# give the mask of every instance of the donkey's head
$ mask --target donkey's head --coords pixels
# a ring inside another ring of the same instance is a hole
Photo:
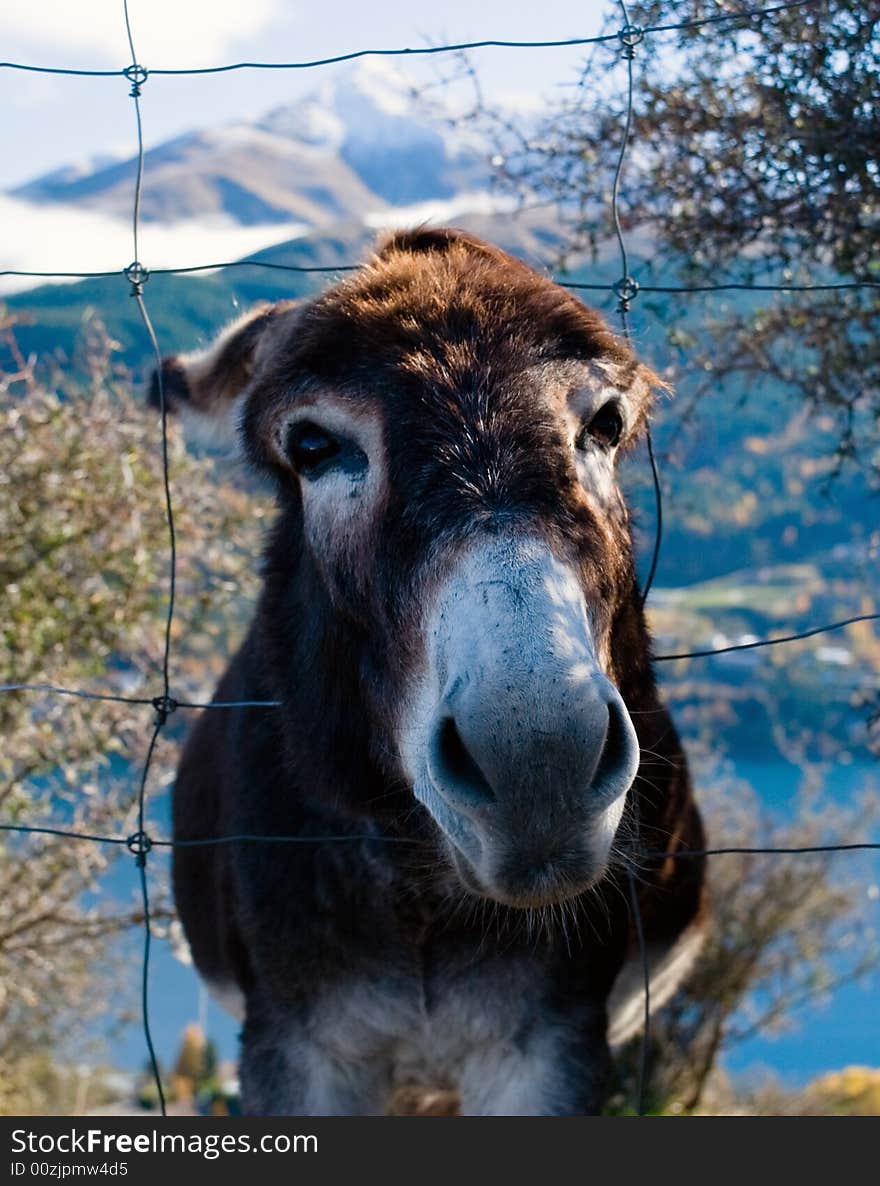
[[[168,397],[225,422],[237,421],[248,458],[277,481],[282,512],[269,547],[259,629],[271,684],[283,702],[308,774],[327,799],[356,799],[358,779],[379,768],[383,786],[404,786],[429,812],[460,880],[471,890],[514,906],[548,904],[582,891],[602,875],[639,761],[639,747],[624,699],[648,674],[647,644],[635,585],[628,515],[615,479],[615,458],[643,429],[655,378],[593,312],[558,286],[497,249],[455,231],[420,231],[394,236],[359,273],[306,304],[273,306],[237,324],[204,356],[165,361]]]

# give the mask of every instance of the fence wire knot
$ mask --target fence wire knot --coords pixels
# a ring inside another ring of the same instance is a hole
[[[623,55],[625,59],[633,60],[635,47],[639,45],[644,39],[645,34],[643,29],[637,25],[627,23],[618,31],[618,37],[623,48]]]
[[[632,302],[639,293],[640,287],[637,281],[629,275],[625,275],[612,285],[612,290],[618,299],[618,312],[628,312]]]
[[[123,269],[123,273],[130,284],[132,290],[130,296],[135,297],[142,295],[144,284],[148,281],[150,274],[148,269],[136,260]]]
[[[153,843],[150,837],[145,831],[139,830],[130,835],[126,840],[126,846],[131,853],[135,856],[137,866],[141,868],[145,868],[147,854],[152,850]]]
[[[179,707],[179,703],[173,698],[167,695],[162,695],[152,699],[151,703],[155,710],[155,724],[160,727],[164,725],[168,717]]]
[[[123,69],[122,73],[128,79],[131,84],[130,97],[137,98],[141,96],[141,88],[148,78],[149,73],[146,68],[136,63],[134,63]]]

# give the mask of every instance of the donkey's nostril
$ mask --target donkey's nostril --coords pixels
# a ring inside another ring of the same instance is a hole
[[[467,804],[478,806],[493,802],[495,795],[487,779],[467,748],[452,717],[447,715],[441,720],[433,743],[430,763],[432,776],[443,794],[463,806]]]
[[[592,780],[592,787],[601,789],[617,776],[623,767],[627,765],[629,758],[629,732],[623,704],[614,698],[607,704],[608,716],[607,728],[599,762]]]

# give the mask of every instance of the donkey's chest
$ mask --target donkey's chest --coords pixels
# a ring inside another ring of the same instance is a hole
[[[308,1029],[311,1039],[331,1056],[345,1061],[378,1058],[390,1060],[401,1080],[427,1072],[442,1076],[451,1072],[473,1049],[508,1042],[516,1042],[524,1029],[537,1020],[524,995],[518,1000],[512,1000],[509,991],[503,1004],[497,998],[503,986],[492,976],[480,977],[482,990],[453,982],[443,988],[428,985],[416,977],[372,981],[361,977],[342,983],[313,1005]]]
[[[436,973],[433,977],[356,978],[340,983],[312,1006],[308,1024],[293,1035],[293,1057],[309,1061],[317,1074],[335,1075],[338,1066],[381,1068],[388,1092],[411,1084],[456,1091],[469,1110],[485,1111],[488,1101],[501,1102],[507,1111],[530,1110],[554,1093],[566,1026],[543,1006],[543,975],[541,969],[524,961],[511,965],[489,965],[471,972],[468,980],[452,971]]]

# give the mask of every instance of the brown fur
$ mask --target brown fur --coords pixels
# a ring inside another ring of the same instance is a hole
[[[571,423],[598,391],[617,393],[626,416],[621,449],[641,436],[659,381],[595,311],[506,253],[459,232],[423,230],[392,235],[362,270],[305,305],[282,304],[243,319],[200,359],[165,362],[178,384],[191,374],[190,401],[205,411],[240,402],[242,438],[252,464],[276,479],[280,513],[265,552],[263,593],[247,641],[217,691],[220,699],[278,699],[282,708],[206,714],[193,731],[179,771],[175,796],[175,835],[182,838],[234,831],[308,835],[373,828],[381,835],[427,845],[434,858],[413,864],[404,845],[373,849],[284,846],[176,850],[175,893],[197,964],[206,976],[237,983],[248,998],[249,1048],[275,1058],[271,1035],[279,1017],[307,1015],[315,995],[337,984],[352,959],[383,968],[422,965],[427,993],[440,992],[465,952],[478,961],[484,937],[441,905],[458,881],[429,812],[415,802],[396,738],[409,693],[425,664],[424,615],[445,575],[475,539],[527,535],[544,540],[555,559],[578,575],[603,669],[630,712],[646,760],[628,798],[617,846],[625,863],[613,866],[592,896],[577,902],[587,922],[567,963],[552,945],[539,957],[557,989],[546,1010],[596,1008],[582,1023],[596,1057],[568,1107],[594,1108],[601,1075],[605,999],[634,939],[623,868],[638,852],[702,848],[703,836],[677,734],[655,691],[647,631],[634,572],[628,510],[613,482],[585,480],[571,443]],[[384,460],[383,483],[349,535],[316,537],[306,520],[304,487],[287,455],[290,422],[332,405],[378,427]],[[660,861],[639,856],[639,898],[648,942],[662,950],[702,917],[702,860]],[[252,1101],[276,1098],[285,1077],[252,1070]],[[498,941],[520,951],[517,911],[500,908]],[[530,808],[535,828],[542,827],[540,800]],[[599,475],[608,468],[596,452]]]

